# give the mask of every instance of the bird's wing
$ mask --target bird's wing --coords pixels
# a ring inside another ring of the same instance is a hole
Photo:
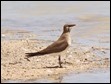
[[[32,53],[26,53],[27,58],[28,57],[39,56],[47,54],[60,52],[64,50],[69,46],[67,40],[65,39],[61,39],[63,38],[59,39],[50,45],[46,48],[40,51]]]
[[[47,54],[60,52],[64,50],[68,47],[68,44],[66,40],[59,40],[61,41],[57,41],[50,45],[46,48],[40,51],[40,53],[44,53]]]

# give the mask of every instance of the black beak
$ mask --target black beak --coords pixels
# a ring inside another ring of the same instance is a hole
[[[72,27],[77,25],[76,24],[68,24],[68,27]]]

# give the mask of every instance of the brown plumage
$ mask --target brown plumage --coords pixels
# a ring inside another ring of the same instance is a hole
[[[56,53],[63,51],[69,46],[71,41],[70,36],[70,32],[71,28],[69,28],[75,26],[75,24],[65,24],[63,28],[63,32],[57,41],[56,41],[50,45],[46,48],[40,51],[33,53],[26,53],[27,58],[28,57],[39,56],[47,54]]]

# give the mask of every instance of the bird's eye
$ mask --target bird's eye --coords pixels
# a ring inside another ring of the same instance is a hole
[[[67,28],[66,28],[68,32],[69,30],[68,26]]]

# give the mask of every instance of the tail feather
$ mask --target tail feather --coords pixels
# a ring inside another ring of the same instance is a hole
[[[39,52],[36,52],[32,53],[25,53],[27,57],[30,57],[43,55],[45,54]]]

